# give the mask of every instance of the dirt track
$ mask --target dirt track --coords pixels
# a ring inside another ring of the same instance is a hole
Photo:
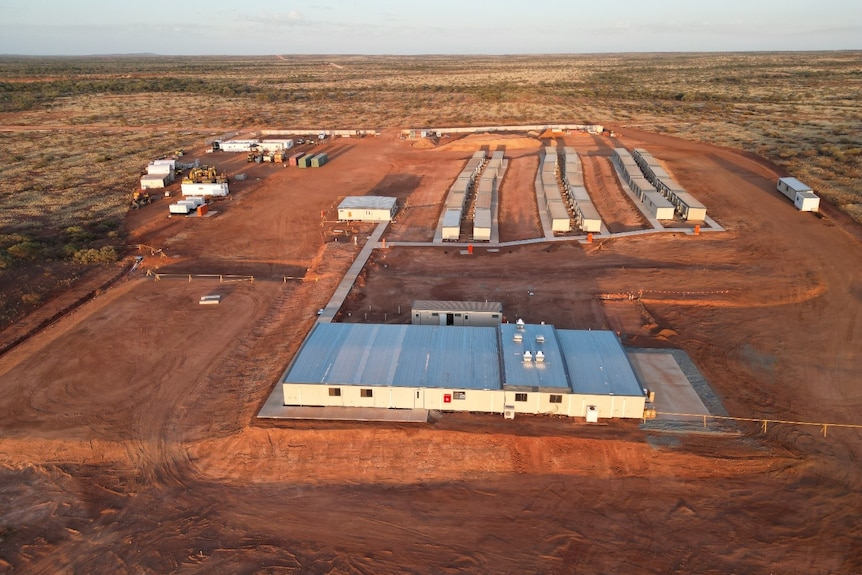
[[[395,194],[412,206],[386,237],[429,241],[443,196],[466,158],[488,140],[459,140],[430,151],[412,148],[409,142],[384,137],[329,143],[333,163],[318,171],[245,164],[238,155],[206,156],[207,161],[250,176],[211,218],[167,218],[164,200],[129,216],[134,241],[164,249],[168,257],[146,256],[145,269],[183,273],[245,273],[256,281],[222,284],[209,280],[154,280],[139,273],[0,358],[0,502],[0,570],[33,573],[457,573],[862,573],[862,530],[857,523],[862,501],[862,432],[832,428],[825,440],[815,428],[742,426],[742,437],[660,434],[640,431],[635,421],[593,426],[561,419],[445,415],[428,426],[330,423],[257,424],[255,414],[354,256],[371,227],[332,224],[334,204],[345,194]],[[622,145],[648,147],[729,232],[692,237],[679,234],[608,240],[590,245],[542,244],[465,256],[450,248],[397,248],[378,253],[349,301],[350,320],[389,321],[413,299],[500,299],[508,316],[570,328],[612,328],[632,344],[680,347],[689,353],[733,416],[861,423],[862,329],[856,319],[862,303],[862,246],[841,218],[799,213],[773,190],[776,170],[741,153],[623,129]],[[512,146],[512,161],[501,191],[504,240],[539,234],[534,209],[512,194],[532,189],[533,161],[526,148]],[[601,304],[597,294],[642,291],[641,302]],[[586,156],[598,145],[587,137],[568,142]],[[198,306],[197,299],[212,292],[224,295],[220,306]]]

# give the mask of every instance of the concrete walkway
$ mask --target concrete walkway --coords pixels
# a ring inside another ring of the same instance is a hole
[[[359,274],[362,270],[370,257],[373,250],[379,246],[380,239],[388,226],[390,222],[381,222],[370,236],[355,260],[336,289],[333,295],[326,306],[322,311],[317,320],[320,323],[331,323],[353,286]],[[434,245],[432,244],[422,244],[425,245]]]

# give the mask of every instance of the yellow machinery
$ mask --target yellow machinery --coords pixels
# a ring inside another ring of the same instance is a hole
[[[218,174],[215,167],[201,166],[197,168],[193,168],[182,182],[187,184],[196,183],[227,183],[227,177],[225,173]]]
[[[152,200],[148,192],[139,190],[134,192],[133,193],[131,198],[130,207],[133,209],[137,209],[145,205],[150,204]]]

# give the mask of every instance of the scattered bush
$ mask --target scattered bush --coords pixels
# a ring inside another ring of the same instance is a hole
[[[116,251],[113,247],[108,246],[98,249],[91,248],[78,250],[74,254],[72,259],[75,263],[86,264],[103,264],[116,262],[118,259],[118,255]]]

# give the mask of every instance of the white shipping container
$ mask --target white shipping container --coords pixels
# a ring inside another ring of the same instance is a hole
[[[192,210],[191,205],[179,203],[169,204],[169,214],[180,214],[184,215],[189,214]]]

